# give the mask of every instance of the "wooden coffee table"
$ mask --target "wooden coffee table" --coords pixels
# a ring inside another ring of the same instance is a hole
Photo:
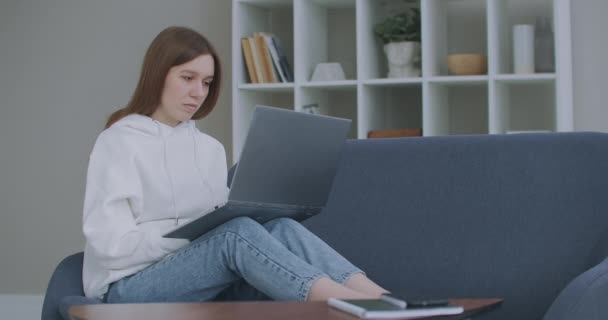
[[[216,302],[212,303],[158,303],[136,304],[104,304],[72,306],[69,310],[69,314],[73,319],[82,320],[128,320],[135,319],[158,320],[203,320],[207,319],[222,320],[235,320],[239,319],[260,320],[286,319],[295,320],[352,320],[358,318],[330,307],[324,302]],[[462,314],[452,316],[432,317],[432,319],[453,320],[470,318],[480,313],[488,311],[502,304],[502,299],[451,299],[449,304],[463,306],[465,310]]]

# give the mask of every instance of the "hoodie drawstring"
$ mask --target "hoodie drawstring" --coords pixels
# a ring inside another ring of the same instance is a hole
[[[162,133],[159,123],[155,121],[153,122],[157,125],[158,133],[162,138],[163,142],[162,151],[163,149],[163,167],[168,180],[171,194],[172,202],[171,204],[175,219],[175,226],[179,225],[179,219],[177,210],[176,205],[175,193],[174,188],[173,181],[169,173],[168,166],[167,153],[166,148],[167,150],[167,144],[166,137]]]
[[[203,185],[206,186],[209,191],[210,197],[211,195],[212,204],[215,205],[217,204],[215,196],[213,189],[209,184],[206,179],[205,179],[199,164],[197,143],[195,133],[194,125],[191,125],[190,130],[190,135],[192,139],[193,144],[194,156],[194,160],[195,166],[199,174],[199,177]]]

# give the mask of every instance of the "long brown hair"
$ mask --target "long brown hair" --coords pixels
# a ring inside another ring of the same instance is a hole
[[[165,81],[167,74],[172,67],[186,63],[204,54],[210,54],[214,61],[214,78],[210,85],[209,92],[204,102],[191,119],[201,119],[208,115],[214,108],[219,96],[221,81],[221,65],[219,57],[211,44],[203,35],[189,28],[173,26],[165,29],[157,35],[148,48],[144,58],[138,84],[128,104],[123,108],[115,112],[108,118],[105,128],[109,127],[117,121],[128,115],[136,113],[148,116],[152,115],[160,104]]]

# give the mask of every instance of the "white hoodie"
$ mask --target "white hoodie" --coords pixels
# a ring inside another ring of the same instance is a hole
[[[120,120],[99,135],[89,159],[83,217],[83,230],[86,240],[84,255],[83,278],[84,292],[87,297],[98,298],[107,292],[109,284],[141,270],[187,244],[187,240],[163,238],[161,235],[226,201],[228,193],[225,150],[218,141],[198,130],[192,121],[183,122],[173,128],[144,115],[132,114]]]

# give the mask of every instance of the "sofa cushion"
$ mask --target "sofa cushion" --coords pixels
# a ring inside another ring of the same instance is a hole
[[[589,259],[608,223],[608,199],[605,195],[608,188],[608,135],[588,133],[557,133],[551,134],[488,135],[356,140],[347,142],[326,208],[317,216],[304,222],[309,228],[364,271],[379,284],[405,298],[499,297],[506,299],[499,311],[478,318],[495,320],[520,319],[541,319],[555,299],[571,280],[589,269]]]
[[[605,320],[608,313],[608,259],[605,259],[602,263],[575,278],[560,294],[549,309],[543,320],[571,320],[575,319],[594,320]]]
[[[608,257],[608,228],[602,235],[592,250],[590,255],[588,268],[592,268],[600,263]]]

